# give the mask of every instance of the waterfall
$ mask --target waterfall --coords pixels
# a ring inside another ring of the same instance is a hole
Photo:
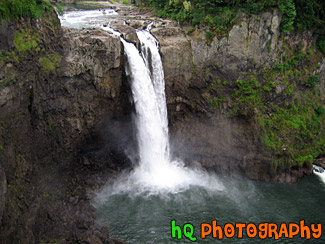
[[[146,31],[137,32],[141,42],[142,50],[142,56],[134,45],[122,39],[123,44],[128,61],[127,73],[131,78],[131,83],[132,93],[136,111],[136,117],[137,137],[139,149],[139,164],[134,173],[137,182],[141,182],[145,185],[170,185],[174,184],[177,177],[172,177],[171,166],[169,151],[167,112],[165,95],[164,90],[164,81],[161,61],[156,42],[150,34]],[[148,61],[150,56],[151,63]],[[170,178],[167,181],[166,177]]]
[[[168,123],[163,66],[159,52],[159,46],[158,42],[148,30],[138,30],[137,34],[141,44],[141,50],[139,51],[134,44],[126,42],[122,37],[121,40],[124,46],[124,51],[128,61],[127,63],[126,72],[131,79],[132,94],[136,112],[135,120],[137,132],[137,138],[139,150],[139,163],[127,178],[120,178],[115,184],[113,192],[126,192],[124,191],[157,193],[166,192],[177,192],[188,189],[191,185],[200,186],[214,190],[221,190],[222,187],[217,178],[199,169],[191,169],[184,167],[184,163],[179,160],[171,160],[168,130]]]
[[[158,106],[160,118],[160,122],[163,133],[162,143],[164,143],[165,153],[166,158],[169,160],[170,154],[168,135],[168,120],[165,90],[164,72],[161,57],[159,51],[159,44],[157,40],[151,35],[149,31],[145,30],[137,31],[138,37],[141,43],[141,54],[148,70],[150,70],[150,76],[152,81],[153,87],[155,91],[157,104]]]
[[[137,33],[141,43],[141,56],[135,46],[122,40],[128,60],[128,69],[131,79],[132,92],[136,110],[136,115],[137,136],[139,148],[140,166],[143,170],[154,170],[159,165],[164,165],[169,163],[169,151],[168,128],[166,101],[164,89],[164,78],[161,59],[159,54],[157,41],[152,37],[148,31],[138,31]]]

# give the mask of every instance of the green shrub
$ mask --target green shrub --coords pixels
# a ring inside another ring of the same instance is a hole
[[[325,35],[321,35],[318,39],[317,42],[317,46],[325,56]]]
[[[316,75],[314,75],[310,77],[307,81],[305,85],[308,87],[313,88],[317,85],[319,81],[319,77]]]
[[[280,10],[283,14],[281,25],[281,30],[284,32],[288,32],[292,30],[293,30],[293,25],[297,14],[296,13],[295,5],[293,1],[294,0],[279,0],[278,3],[278,5]]]
[[[171,18],[183,23],[187,22],[195,26],[205,26],[209,27],[210,31],[216,34],[224,36],[236,21],[237,11],[239,10],[247,12],[249,15],[254,14],[259,14],[274,8],[278,8],[283,14],[281,25],[281,32],[288,32],[296,28],[306,30],[315,30],[315,34],[320,36],[316,44],[325,55],[325,0],[237,0],[155,0],[144,0],[145,3],[155,8],[157,16],[164,18]]]
[[[325,2],[322,0],[295,0],[295,6],[297,14],[296,19],[297,27],[300,29],[305,29],[322,28],[320,27],[324,24],[325,6]]]
[[[208,39],[212,39],[214,35],[214,33],[209,30],[208,29],[205,33],[206,38]]]
[[[44,11],[52,9],[52,5],[48,2],[44,2],[43,0],[1,0],[0,3],[0,23],[4,18],[4,20],[9,19],[17,19],[22,17],[26,17],[39,18],[43,15]]]
[[[56,5],[56,8],[58,15],[62,16],[64,13],[64,12],[60,4],[58,3],[56,3],[55,7]]]

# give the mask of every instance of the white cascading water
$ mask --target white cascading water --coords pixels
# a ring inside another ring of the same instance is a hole
[[[162,63],[159,51],[159,46],[157,41],[149,32],[151,25],[149,25],[147,30],[138,30],[137,34],[141,44],[141,52],[131,43],[126,42],[122,37],[121,39],[128,62],[127,72],[131,79],[133,98],[136,110],[136,118],[137,136],[139,152],[139,162],[133,162],[137,166],[130,174],[119,177],[113,184],[104,189],[99,195],[97,200],[105,199],[107,195],[124,192],[135,194],[142,193],[148,194],[165,193],[173,193],[186,190],[191,186],[200,186],[215,191],[219,191],[223,189],[222,185],[215,176],[211,175],[200,169],[190,169],[185,167],[182,161],[171,160],[168,132],[168,122],[165,93],[164,75]],[[67,12],[60,18],[63,26],[80,28],[83,27],[98,27],[115,35],[119,36],[121,35],[106,24],[119,15],[112,9],[106,9],[104,10],[74,11]]]
[[[86,27],[102,26],[103,24],[107,24],[108,20],[108,16],[113,19],[113,17],[118,15],[118,14],[115,10],[111,9],[99,9],[101,10],[95,9],[97,10],[92,10],[82,11],[78,10],[65,12],[63,15],[58,15],[62,26],[75,28]]]
[[[160,126],[162,133],[162,138],[159,138],[161,142],[162,148],[166,148],[163,152],[167,161],[169,161],[170,155],[169,143],[168,134],[168,118],[165,91],[164,73],[161,58],[159,52],[159,44],[157,40],[152,36],[148,30],[143,30],[141,31],[137,31],[137,35],[140,41],[141,45],[141,54],[144,61],[148,70],[150,71],[150,75],[156,97],[156,101],[159,112]]]
[[[126,70],[131,79],[132,93],[136,111],[136,117],[137,137],[139,149],[139,161],[133,172],[125,178],[121,178],[116,182],[110,194],[122,192],[145,193],[152,194],[166,192],[179,192],[187,189],[192,185],[220,191],[223,187],[216,177],[198,169],[191,169],[184,167],[184,163],[180,161],[171,160],[169,145],[167,111],[165,94],[164,73],[157,40],[152,36],[148,30],[136,31],[141,44],[141,54],[134,44],[126,42],[123,38],[121,38],[128,61],[128,66]]]

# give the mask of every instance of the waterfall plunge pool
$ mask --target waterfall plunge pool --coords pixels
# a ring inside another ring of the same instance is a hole
[[[292,239],[286,238],[286,232],[277,241],[271,234],[269,238],[264,239],[252,238],[244,231],[243,239],[238,237],[217,239],[210,236],[201,240],[201,223],[210,223],[216,219],[219,225],[242,223],[250,224],[273,223],[280,229],[280,225],[299,224],[303,221],[306,226],[323,225],[325,214],[322,208],[325,201],[325,190],[323,182],[316,175],[307,178],[294,185],[286,185],[254,182],[247,180],[231,179],[210,174],[202,170],[185,168],[182,163],[170,160],[168,134],[167,115],[165,103],[163,74],[158,49],[158,45],[148,31],[137,31],[142,46],[141,55],[134,45],[122,40],[128,60],[127,72],[131,79],[133,97],[136,109],[135,125],[138,131],[139,159],[139,165],[127,176],[123,176],[103,189],[98,195],[94,202],[97,209],[97,220],[100,225],[108,226],[112,236],[126,241],[131,244],[156,244],[191,243],[191,239],[199,243],[324,243],[324,238],[320,235],[321,227],[317,229],[317,233],[311,232],[311,239],[296,237]],[[192,235],[178,239],[172,237],[172,233],[176,235],[186,226],[191,226],[193,231]],[[172,232],[171,221],[175,221],[176,225],[181,228]],[[152,67],[148,66],[150,58]],[[148,52],[152,57],[147,57]]]
[[[299,238],[290,239],[284,237],[277,240],[273,238],[268,238],[261,240],[257,237],[249,238],[244,234],[243,239],[225,237],[221,240],[209,236],[205,239],[200,238],[200,224],[204,222],[210,223],[216,219],[219,226],[228,223],[253,223],[257,225],[261,223],[298,223],[304,219],[306,225],[321,223],[324,229],[325,217],[325,184],[316,174],[301,180],[296,184],[291,185],[271,183],[254,182],[242,179],[218,178],[224,187],[222,191],[209,191],[202,187],[191,187],[185,191],[176,193],[148,194],[134,191],[115,193],[111,194],[109,186],[96,197],[95,202],[97,209],[97,220],[99,224],[108,227],[112,236],[126,241],[131,244],[158,244],[189,243],[193,242],[184,237],[180,240],[171,237],[171,220],[176,220],[177,225],[182,226],[187,223],[191,223],[194,227],[194,235],[197,239],[196,243],[313,243],[317,244],[325,243],[324,233],[320,239],[315,239],[311,236],[310,240]]]
[[[218,239],[209,236],[205,239],[200,239],[200,223],[210,223],[215,219],[219,225],[242,223],[252,223],[256,225],[260,223],[298,223],[303,219],[306,225],[319,224],[324,225],[325,215],[325,182],[317,174],[301,180],[296,184],[289,185],[255,182],[242,179],[233,179],[188,169],[182,169],[182,164],[173,164],[174,170],[170,171],[169,155],[164,155],[154,150],[153,145],[164,148],[164,154],[169,150],[168,139],[163,135],[168,134],[168,126],[164,123],[165,128],[160,128],[160,140],[152,144],[146,140],[148,133],[143,128],[144,122],[153,117],[159,118],[159,122],[167,120],[162,116],[166,113],[164,106],[152,109],[160,112],[153,116],[139,116],[139,107],[137,121],[139,141],[140,149],[139,155],[143,162],[154,160],[161,157],[165,174],[156,182],[161,188],[156,191],[151,179],[157,179],[154,173],[161,172],[157,167],[145,164],[126,177],[122,177],[116,182],[111,182],[98,194],[93,203],[97,210],[97,222],[101,225],[108,227],[112,237],[124,240],[131,244],[156,244],[193,243],[187,237],[179,240],[171,237],[171,221],[175,220],[177,225],[183,227],[184,224],[192,224],[194,231],[193,235],[197,238],[196,243],[313,243],[317,244],[325,243],[324,234],[318,239],[312,238],[308,240],[297,237],[293,239],[283,238],[276,240],[269,238],[262,240],[256,238],[250,238],[244,233],[242,240],[237,237]],[[105,10],[75,11],[66,12],[61,18],[62,25],[69,27],[99,27],[113,19],[118,14],[110,9]],[[173,179],[176,186],[167,184],[171,175],[167,172],[174,172],[179,171]],[[156,98],[159,106],[164,98],[158,90]],[[150,180],[143,180],[144,173],[148,173]],[[144,127],[151,128],[152,124],[150,120]],[[154,89],[160,89],[162,84],[155,84]],[[153,127],[153,131],[157,134],[157,129]],[[148,154],[148,146],[152,153]]]

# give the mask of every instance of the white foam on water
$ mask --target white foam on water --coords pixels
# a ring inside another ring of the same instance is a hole
[[[323,182],[325,185],[325,172],[321,173],[317,172],[314,170],[313,173],[319,177]]]

